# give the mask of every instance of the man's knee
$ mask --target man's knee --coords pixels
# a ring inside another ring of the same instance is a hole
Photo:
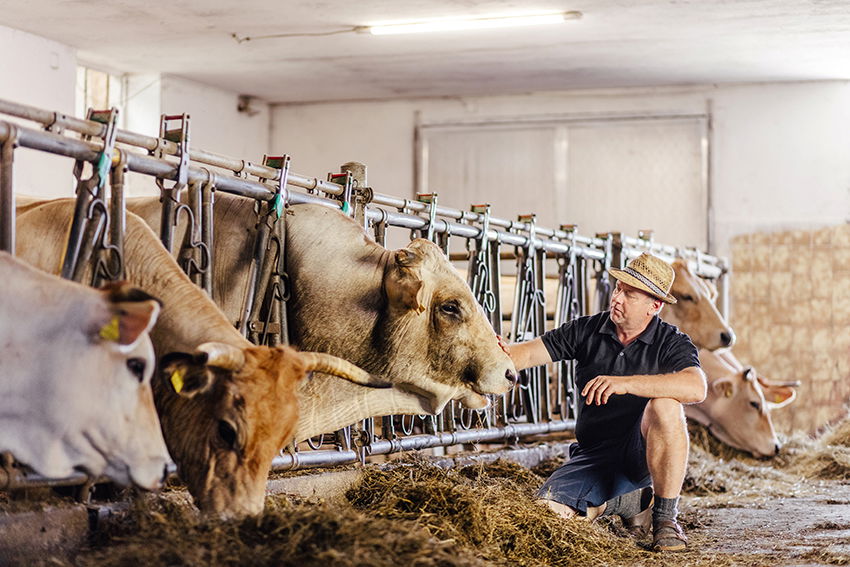
[[[686,421],[682,404],[674,399],[670,398],[654,398],[649,401],[644,412],[643,421],[644,429],[651,428],[659,428],[667,430],[674,429],[678,430],[686,427]]]
[[[555,513],[563,518],[567,519],[575,517],[578,513],[571,507],[552,500],[542,498],[535,500],[535,503],[549,507]]]

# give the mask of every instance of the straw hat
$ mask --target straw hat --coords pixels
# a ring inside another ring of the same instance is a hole
[[[623,270],[612,268],[608,269],[609,274],[616,279],[641,290],[669,304],[674,304],[678,301],[669,292],[675,276],[673,269],[668,263],[661,259],[645,252],[630,261]]]

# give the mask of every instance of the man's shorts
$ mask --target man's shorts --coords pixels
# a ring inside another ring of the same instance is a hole
[[[596,507],[617,496],[652,485],[647,465],[645,443],[640,431],[640,419],[628,436],[586,448],[574,442],[569,449],[569,460],[549,477],[537,493],[539,498],[555,501],[573,508],[581,515],[585,515],[588,507]]]

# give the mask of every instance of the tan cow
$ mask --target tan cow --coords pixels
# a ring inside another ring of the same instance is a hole
[[[306,387],[300,403],[303,417],[295,433],[299,440],[377,415],[439,413],[451,399],[461,400],[468,408],[486,407],[485,394],[505,394],[515,383],[515,367],[499,347],[492,329],[467,286],[435,244],[418,238],[402,250],[390,251],[378,245],[360,226],[337,210],[319,205],[294,205],[287,216],[286,267],[292,282],[292,298],[288,305],[292,343],[302,348],[331,353],[346,359],[394,384],[392,389],[377,391],[329,380],[318,374]],[[233,323],[240,317],[256,218],[252,201],[218,192],[215,205],[215,299]],[[151,226],[159,227],[159,203],[157,198],[129,199],[128,208],[142,216]],[[182,242],[185,226],[176,231],[174,242]]]
[[[184,274],[147,225],[133,213],[126,214],[125,267],[127,279],[164,299],[164,308],[151,335],[158,353],[179,352],[169,357],[160,380],[155,381],[154,392],[166,442],[182,476],[200,509],[226,516],[260,513],[263,506],[265,483],[272,460],[291,435],[297,421],[296,392],[306,373],[314,369],[372,384],[372,378],[363,371],[327,355],[299,353],[287,348],[256,347],[248,342],[233,327],[209,298]],[[47,271],[58,272],[74,202],[66,199],[31,206],[17,217],[18,255]]]
[[[671,264],[676,275],[670,292],[677,300],[676,304],[665,306],[661,312],[661,318],[677,327],[691,338],[696,347],[712,350],[734,346],[735,334],[715,305],[717,293],[715,288],[693,273],[686,261],[677,259]]]
[[[772,457],[778,453],[780,445],[771,420],[770,412],[794,402],[797,382],[775,383],[758,376],[753,368],[742,366],[730,352],[712,352],[702,348],[699,353],[701,366],[706,374],[708,382],[707,397],[701,404],[685,405],[685,415],[706,427],[710,433],[723,443],[761,458]]]
[[[113,284],[100,291],[55,277],[0,252],[0,431],[0,452],[7,451],[45,477],[63,478],[80,468],[95,477],[103,474],[122,484],[134,484],[149,490],[159,488],[169,458],[157,418],[150,383],[155,365],[154,351],[148,334],[161,309],[154,298],[125,284]]]

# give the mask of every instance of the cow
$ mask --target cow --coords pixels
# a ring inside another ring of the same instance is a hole
[[[313,370],[339,375],[366,385],[383,385],[369,374],[345,362],[322,353],[299,353],[292,349],[254,346],[241,336],[202,290],[192,283],[161,244],[157,237],[139,217],[127,212],[124,251],[126,279],[163,298],[164,306],[151,335],[157,352],[163,355],[158,374],[153,383],[154,397],[168,449],[199,509],[225,518],[260,513],[263,508],[265,483],[273,458],[290,437],[297,422],[297,390],[305,381],[305,375]],[[58,272],[75,201],[63,199],[30,206],[17,215],[18,255],[46,271]]]
[[[6,452],[47,478],[64,478],[81,469],[95,478],[104,474],[120,484],[134,484],[146,490],[156,490],[163,480],[169,457],[158,421],[150,384],[155,364],[154,352],[148,333],[161,310],[158,301],[123,282],[97,290],[39,271],[5,252],[0,252],[0,362],[0,452]]]
[[[303,419],[296,428],[296,441],[374,416],[393,414],[437,414],[452,400],[460,400],[466,407],[478,409],[488,406],[487,394],[504,394],[516,383],[516,371],[510,358],[500,349],[492,328],[467,285],[436,245],[424,239],[413,240],[409,246],[392,252],[377,244],[364,229],[337,209],[315,204],[298,204],[286,209],[286,270],[293,285],[288,308],[291,342],[302,349],[328,352],[352,362],[393,384],[393,389],[376,390],[331,381],[318,374],[306,385],[300,400]],[[214,210],[215,299],[233,324],[240,318],[256,219],[252,200],[217,192]],[[144,218],[152,227],[159,227],[160,217],[158,198],[128,199],[128,209]],[[174,242],[180,242],[185,236],[185,222],[175,230]]]
[[[713,352],[700,348],[699,355],[701,365],[707,376],[708,388],[706,399],[702,403],[684,406],[687,417],[706,427],[711,434],[726,445],[749,453],[758,458],[768,458],[777,455],[781,447],[774,430],[770,414],[772,410],[786,406],[795,400],[797,382],[772,382],[759,376],[753,368],[743,366],[729,351]]]
[[[660,315],[666,322],[676,325],[681,331],[688,335],[697,347],[713,351],[722,348],[731,348],[735,341],[735,334],[715,305],[717,293],[716,288],[694,274],[685,260],[677,259],[672,264],[675,276],[670,292],[677,300],[676,304],[664,306]]]

